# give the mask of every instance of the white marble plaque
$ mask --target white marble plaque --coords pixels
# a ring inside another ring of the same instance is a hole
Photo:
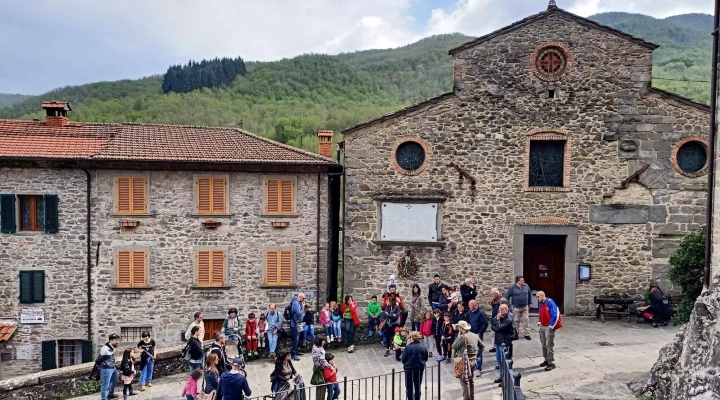
[[[438,203],[399,203],[383,202],[381,205],[381,235],[380,240],[387,241],[420,241],[433,242],[438,240]]]
[[[33,349],[31,345],[19,345],[21,346],[16,346],[15,349],[16,359],[21,360],[32,360],[33,358]]]

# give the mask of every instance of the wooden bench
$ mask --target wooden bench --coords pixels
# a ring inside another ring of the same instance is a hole
[[[630,306],[634,304],[634,299],[623,299],[603,298],[595,297],[593,302],[597,304],[596,313],[596,318],[599,318],[604,324],[606,316],[614,316],[619,319],[626,318],[626,323],[629,323],[631,316],[635,316],[636,312],[630,310]]]

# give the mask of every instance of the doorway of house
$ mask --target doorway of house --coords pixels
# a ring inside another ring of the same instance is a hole
[[[544,291],[546,295],[554,300],[562,314],[564,307],[565,267],[565,251],[566,235],[524,235],[523,256],[523,274],[525,281],[533,291]]]
[[[203,340],[214,340],[216,334],[222,331],[222,325],[225,319],[204,319],[205,333]]]

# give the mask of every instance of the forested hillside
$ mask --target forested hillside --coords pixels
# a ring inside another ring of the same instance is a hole
[[[16,94],[0,93],[0,108],[9,106],[17,103],[31,96]]]
[[[271,62],[246,62],[246,75],[237,77],[231,84],[213,88],[204,88],[181,94],[171,92],[163,95],[161,76],[60,88],[43,95],[32,97],[12,106],[0,109],[0,118],[37,118],[41,116],[38,106],[43,99],[69,100],[73,107],[72,120],[110,122],[130,121],[175,124],[214,125],[242,125],[245,129],[293,145],[311,150],[316,150],[315,130],[321,129],[338,130],[450,90],[452,86],[452,62],[447,50],[472,38],[459,34],[434,36],[397,49],[363,51],[332,56],[324,55],[307,55]],[[711,44],[710,35],[712,17],[708,15],[690,14],[659,20],[642,15],[622,13],[605,13],[590,18],[661,45],[655,52],[654,86],[675,92],[702,102],[709,102],[709,83],[685,81],[709,81]]]

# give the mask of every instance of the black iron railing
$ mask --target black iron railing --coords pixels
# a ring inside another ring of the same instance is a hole
[[[521,373],[512,370],[513,361],[508,358],[509,350],[504,344],[502,348],[501,362],[503,366],[502,383],[502,390],[503,400],[525,400],[525,397],[520,387]]]
[[[406,384],[409,378],[412,381],[411,373],[415,378],[419,378],[419,396],[414,396],[415,399],[428,400],[441,400],[440,361],[436,365],[432,365],[423,370],[407,371],[397,371],[393,368],[391,373],[363,378],[351,379],[345,377],[337,382],[340,388],[339,400],[402,400],[406,399]],[[302,389],[294,389],[250,398],[246,400],[268,400],[280,398],[293,400],[297,399],[312,400],[326,400],[330,384],[322,385],[309,385]]]

